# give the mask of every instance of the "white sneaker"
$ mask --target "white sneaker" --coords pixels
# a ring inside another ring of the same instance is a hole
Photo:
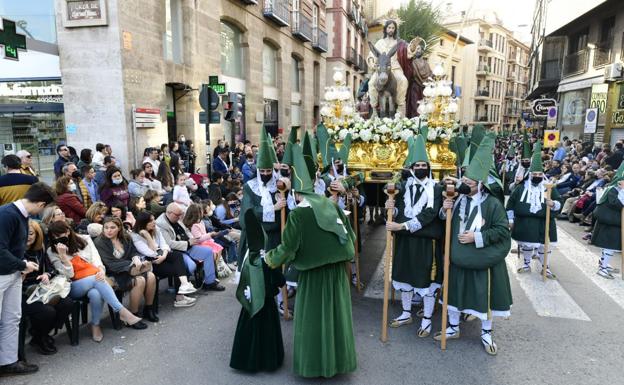
[[[196,299],[184,296],[183,295],[183,299],[174,301],[174,307],[190,307],[196,304]]]
[[[188,294],[192,294],[196,292],[198,290],[189,282],[185,283],[187,284],[183,284],[179,287],[178,294],[183,295]]]

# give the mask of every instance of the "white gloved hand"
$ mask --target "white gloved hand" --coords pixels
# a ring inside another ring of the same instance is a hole
[[[251,291],[250,286],[247,286],[244,291],[244,295],[247,300],[251,302]]]
[[[260,256],[262,260],[265,260],[266,252],[263,248],[261,251],[260,249]]]

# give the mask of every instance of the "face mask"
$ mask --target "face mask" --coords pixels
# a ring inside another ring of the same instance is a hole
[[[249,160],[248,162],[247,160],[247,164],[251,166],[255,165],[254,164],[254,161],[253,160]]]
[[[289,177],[290,175],[290,171],[285,169],[281,169],[280,171],[280,175],[284,177]]]
[[[530,162],[522,161],[524,162],[521,162],[522,167],[525,168],[529,168],[530,166]]]
[[[268,175],[262,174],[261,173],[260,177],[263,183],[265,184],[269,182],[272,179],[273,175],[269,174]]]
[[[404,180],[406,180],[413,176],[409,170],[402,170],[401,173],[401,178]]]
[[[413,170],[414,174],[418,179],[422,179],[428,176],[429,172],[428,169],[417,169]]]
[[[234,209],[233,210],[237,208],[239,206],[236,204],[229,204],[230,209]]]
[[[543,177],[533,177],[532,176],[531,181],[534,184],[538,184],[542,182],[543,181]]]
[[[123,181],[123,179],[121,178],[114,178],[116,179],[112,179],[112,183],[116,185],[120,185]]]
[[[471,193],[471,187],[464,183],[461,183],[457,190],[459,194],[462,194],[467,195]]]
[[[68,187],[70,191],[74,191],[76,190],[76,186],[73,182],[72,184],[69,184]]]
[[[185,141],[185,137],[180,137],[180,142],[184,142]]]
[[[58,244],[62,244],[67,246],[69,243],[69,238],[64,236],[62,237],[57,238],[52,241],[54,245]]]
[[[77,170],[73,172],[71,176],[74,178],[80,178],[81,176],[80,172]]]
[[[344,165],[342,164],[337,166],[336,165],[336,169],[337,173],[342,174],[343,174],[344,170]]]
[[[508,160],[512,160],[515,158],[512,156],[508,156],[507,158]]]
[[[203,183],[202,186],[204,189],[208,189],[209,188],[209,184],[207,183]]]

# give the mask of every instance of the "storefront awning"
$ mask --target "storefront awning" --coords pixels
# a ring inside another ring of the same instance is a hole
[[[526,98],[526,100],[534,100],[539,98],[543,95],[556,92],[559,83],[559,79],[550,79],[548,80],[540,80],[537,86]]]
[[[566,83],[562,82],[559,85],[557,92],[559,93],[592,87],[593,84],[599,84],[604,83],[604,76],[601,76],[574,81]]]

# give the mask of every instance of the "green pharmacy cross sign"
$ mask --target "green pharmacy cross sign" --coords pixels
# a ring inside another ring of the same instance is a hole
[[[212,88],[217,94],[222,95],[226,93],[226,87],[225,83],[219,83],[218,76],[209,76],[209,78],[208,87]]]
[[[21,34],[17,34],[16,30],[16,26],[15,22],[6,19],[2,19],[3,28],[0,32],[0,46],[4,46],[4,54],[5,58],[15,60],[19,60],[18,54],[18,50],[26,50],[26,40],[25,36]]]

